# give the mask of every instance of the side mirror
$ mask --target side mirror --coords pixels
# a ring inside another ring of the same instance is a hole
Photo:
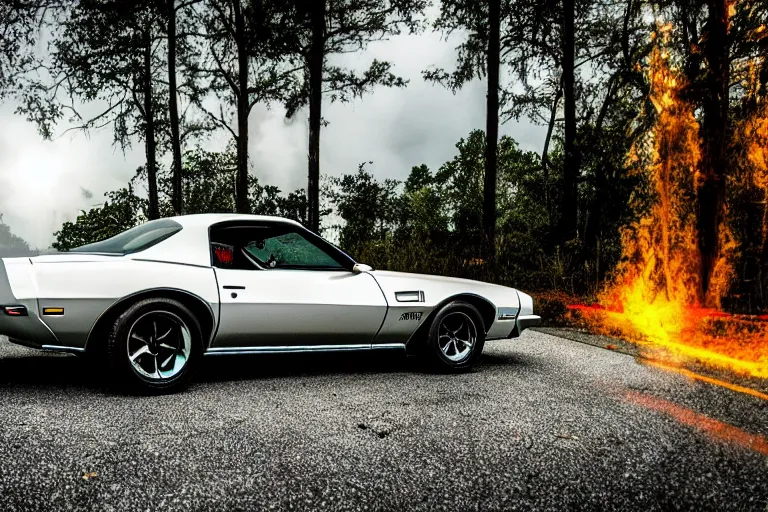
[[[352,272],[357,273],[372,271],[374,269],[370,266],[365,264],[360,263],[356,263],[352,268]]]

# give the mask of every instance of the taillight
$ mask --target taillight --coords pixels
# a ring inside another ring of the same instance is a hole
[[[7,316],[26,316],[28,315],[26,306],[3,306],[3,310]]]

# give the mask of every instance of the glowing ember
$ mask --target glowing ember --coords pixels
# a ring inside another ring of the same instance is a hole
[[[685,376],[693,380],[704,382],[746,394],[768,401],[768,394],[749,388],[725,381],[702,375],[683,369],[675,367],[671,367],[657,362],[649,362],[650,365],[668,371],[674,372]]]
[[[752,434],[732,425],[717,420],[665,400],[636,392],[628,392],[625,397],[627,401],[643,406],[649,409],[666,414],[681,423],[705,432],[714,439],[740,446],[768,456],[768,439],[758,434]]]
[[[569,306],[595,330],[607,334],[620,336],[640,344],[648,356],[677,367],[689,359],[757,377],[768,378],[768,330],[765,321],[767,316],[732,315],[719,311],[721,297],[725,295],[732,276],[730,261],[737,247],[726,225],[720,227],[720,254],[715,263],[704,303],[710,307],[703,307],[699,300],[701,256],[698,249],[695,210],[701,142],[693,107],[682,98],[683,76],[675,67],[664,45],[672,26],[664,25],[653,39],[658,43],[649,60],[650,99],[656,110],[655,124],[647,137],[634,147],[630,155],[630,164],[645,176],[653,199],[652,204],[633,204],[643,216],[622,232],[623,255],[613,279],[599,295],[599,305],[575,305]],[[751,136],[748,150],[755,183],[768,191],[768,109],[764,116],[744,126]],[[763,233],[768,232],[768,216],[763,222]]]

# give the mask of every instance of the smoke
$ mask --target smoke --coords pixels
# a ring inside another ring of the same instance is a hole
[[[135,168],[144,160],[141,151],[134,148],[124,155],[112,146],[112,134],[108,129],[95,132],[89,137],[82,135],[61,137],[53,141],[41,141],[34,125],[13,114],[13,105],[5,105],[0,111],[0,147],[7,149],[0,154],[0,212],[12,231],[29,242],[31,246],[45,249],[51,244],[53,232],[59,229],[64,221],[73,221],[80,211],[102,202],[103,192],[124,186]]]

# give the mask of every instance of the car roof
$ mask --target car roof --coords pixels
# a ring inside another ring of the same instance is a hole
[[[167,218],[179,223],[183,229],[174,235],[147,249],[130,255],[131,259],[144,259],[209,267],[211,265],[208,228],[218,223],[228,221],[253,221],[286,223],[302,227],[298,222],[277,216],[261,216],[257,215],[225,213],[223,214],[195,214]]]
[[[182,225],[185,228],[207,228],[215,224],[226,221],[260,221],[283,222],[301,226],[301,224],[291,219],[275,216],[229,213],[206,213],[202,214],[195,214],[178,216],[170,218]]]

